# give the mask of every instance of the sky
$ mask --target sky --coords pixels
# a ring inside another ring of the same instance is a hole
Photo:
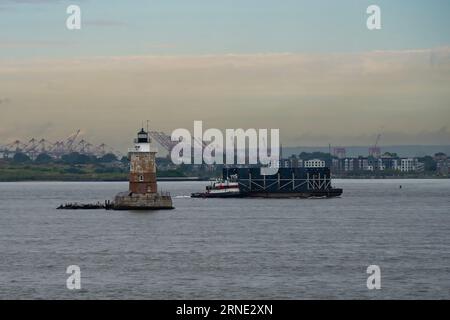
[[[79,129],[93,141],[105,142],[120,149],[126,148],[142,121],[148,119],[153,129],[169,133],[176,128],[192,129],[194,120],[203,120],[205,128],[279,128],[283,144],[291,146],[332,145],[368,145],[374,143],[377,134],[382,133],[381,144],[450,144],[450,61],[450,1],[322,0],[146,0],[123,1],[113,0],[0,0],[0,145],[15,139],[44,138],[57,140]],[[82,14],[82,30],[66,29],[66,7],[71,4],[79,4]],[[369,31],[366,26],[366,7],[376,3],[381,9],[382,30]]]

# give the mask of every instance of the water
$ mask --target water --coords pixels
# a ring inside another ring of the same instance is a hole
[[[409,299],[450,298],[450,180],[337,180],[334,185],[344,188],[344,195],[341,199],[313,200],[222,199],[191,199],[186,196],[195,191],[202,191],[206,183],[190,182],[162,182],[159,187],[172,193],[176,210],[151,212],[75,211],[56,211],[55,207],[66,201],[93,202],[111,198],[115,193],[127,189],[127,183],[0,183],[0,299],[14,298],[23,299],[120,299],[336,299],[353,298],[372,299]],[[81,269],[81,291],[71,291],[66,288],[66,267],[77,264]],[[381,267],[381,290],[368,290],[366,269],[371,263]]]

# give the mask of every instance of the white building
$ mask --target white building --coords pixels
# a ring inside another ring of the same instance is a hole
[[[353,171],[354,169],[354,163],[353,161],[349,161],[349,159],[345,159],[344,162],[344,171]]]
[[[307,168],[324,168],[325,166],[325,161],[318,159],[311,159],[313,160],[308,160],[304,162],[304,167]]]
[[[364,171],[373,171],[373,166],[369,165],[369,162],[367,158],[359,158],[358,161],[358,169]]]
[[[404,158],[406,159],[401,159],[400,166],[400,171],[405,172],[409,172],[416,171],[418,172],[423,171],[424,167],[424,165],[417,160],[419,159],[411,158]]]

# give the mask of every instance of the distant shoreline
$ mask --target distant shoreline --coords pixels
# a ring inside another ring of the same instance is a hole
[[[128,179],[82,179],[84,178],[76,179],[71,178],[67,179],[25,179],[7,179],[9,180],[0,179],[0,183],[27,182],[128,182]],[[443,180],[450,179],[450,177],[434,176],[428,176],[416,177],[418,176],[405,177],[387,176],[383,177],[351,176],[345,177],[334,177],[331,179],[338,180],[412,180],[416,179],[421,180]],[[215,179],[213,178],[187,177],[180,178],[167,177],[158,177],[157,180],[159,182],[207,182]]]
[[[68,178],[64,179],[39,179],[26,178],[22,179],[0,179],[0,183],[17,182],[128,182],[128,179],[87,179],[83,178],[77,179]],[[159,182],[177,182],[202,181],[206,182],[212,180],[208,178],[192,177],[175,178],[173,177],[158,177],[157,180]]]
[[[420,175],[416,175],[410,174],[412,175],[396,176],[376,176],[360,175],[356,175],[352,176],[350,175],[346,176],[332,175],[332,179],[344,179],[342,180],[349,179],[372,180],[382,180],[386,179],[397,180],[401,180],[422,179],[449,179],[450,177],[449,176],[427,175],[426,174]]]
[[[57,163],[40,165],[38,164],[17,164],[4,162],[0,163],[0,182],[30,182],[34,181],[41,182],[124,182],[128,181],[128,168],[124,166],[117,167],[98,164],[72,165],[62,164]],[[449,176],[440,176],[431,172],[414,173],[374,172],[361,172],[353,173],[347,172],[331,174],[333,179],[393,179],[397,180],[410,179],[445,179]],[[209,181],[221,176],[222,172],[217,170],[214,172],[207,172],[203,171],[191,172],[187,170],[159,170],[157,178],[159,182],[170,182]]]

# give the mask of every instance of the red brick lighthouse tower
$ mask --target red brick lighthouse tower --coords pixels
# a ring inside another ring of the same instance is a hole
[[[138,132],[137,137],[134,141],[134,147],[128,150],[130,163],[129,186],[129,191],[120,193],[115,197],[113,207],[116,210],[148,210],[173,209],[172,200],[170,194],[158,192],[156,173],[156,161],[155,161],[157,150],[151,146],[151,141],[147,132],[143,128]]]
[[[155,159],[157,151],[151,147],[150,140],[148,133],[141,129],[136,138],[134,148],[129,149],[130,168],[129,183],[129,192],[138,194],[157,193],[156,167]]]

